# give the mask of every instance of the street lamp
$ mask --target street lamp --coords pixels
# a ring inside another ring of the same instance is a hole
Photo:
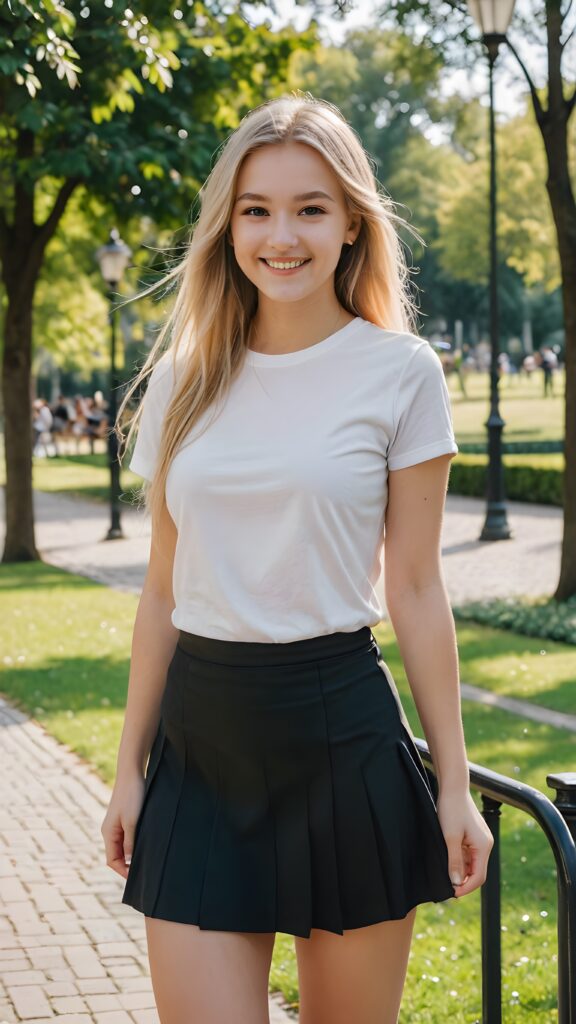
[[[493,71],[500,44],[506,40],[506,33],[512,17],[515,0],[468,0],[469,10],[482,34],[482,40],[487,50],[489,65],[489,93],[490,97],[489,114],[490,144],[490,337],[491,341],[490,396],[490,413],[485,425],[488,429],[488,450],[489,454],[486,519],[479,540],[497,540],[508,539],[513,535],[507,520],[503,470],[501,452],[501,438],[504,422],[499,413],[498,389],[499,381],[499,318],[497,280],[496,184],[496,157]]]
[[[116,364],[116,331],[114,302],[116,291],[132,254],[130,248],[121,240],[117,228],[112,228],[108,242],[97,250],[96,256],[103,279],[106,285],[109,302],[109,321],[111,330],[109,404],[108,455],[110,474],[110,496],[111,524],[105,539],[110,540],[123,537],[120,519],[120,468],[118,460],[118,441],[115,429],[117,412],[117,390],[119,386]]]

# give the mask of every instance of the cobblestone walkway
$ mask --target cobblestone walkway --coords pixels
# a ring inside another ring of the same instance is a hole
[[[101,826],[111,791],[83,761],[47,734],[41,727],[0,699],[0,1024],[51,1024],[56,1018],[64,1024],[159,1024],[148,969],[144,916],[120,902],[124,881],[105,864]],[[274,1024],[290,1021],[275,997],[270,998],[270,1021]]]

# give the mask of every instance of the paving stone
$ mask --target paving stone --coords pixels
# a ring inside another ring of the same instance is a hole
[[[135,992],[129,993],[123,992],[118,995],[118,999],[123,1007],[128,1010],[135,1009],[155,1008],[155,1000],[152,992]]]
[[[41,947],[32,948],[28,950],[28,955],[31,962],[32,966],[38,969],[44,969],[50,967],[67,967],[60,947],[56,946],[52,947],[41,946]]]
[[[143,1009],[139,1010],[135,1010],[131,1011],[131,1016],[135,1024],[159,1024],[159,1017],[156,1009],[153,1010],[149,1009]]]
[[[80,948],[72,946],[71,947],[65,946],[63,950],[64,955],[75,975],[84,978],[91,977],[95,978],[100,977],[105,977],[107,971],[100,962],[99,958],[95,950],[90,947],[84,947]]]
[[[31,985],[29,986],[18,986],[8,987],[8,991],[9,997],[13,1004],[18,1017],[25,1020],[31,1017],[51,1016],[51,1008],[47,998],[42,988],[37,985]]]
[[[123,1008],[116,994],[95,994],[85,996],[86,1003],[90,1010],[94,1012],[114,1010],[119,1010]]]
[[[57,1020],[63,1024],[93,1024],[93,1019],[91,1015],[83,1013],[74,1013],[72,1014],[66,1014],[58,1015]]]
[[[44,973],[37,970],[26,970],[16,971],[13,970],[2,973],[2,981],[5,986],[28,985],[43,985],[47,982]]]
[[[94,994],[103,993],[112,994],[117,993],[118,988],[113,979],[107,977],[105,978],[77,978],[76,984],[80,993],[85,994]]]
[[[139,967],[135,965],[133,966],[126,965],[124,966],[111,966],[107,968],[108,974],[115,979],[119,978],[139,976],[141,972]]]
[[[100,957],[127,956],[133,956],[138,954],[139,950],[135,943],[130,941],[123,941],[119,942],[103,942],[95,944]]]
[[[96,1024],[133,1024],[133,1019],[125,1010],[114,1010],[110,1011],[103,1011],[95,1013],[93,1019]]]
[[[75,982],[76,978],[74,972],[69,968],[45,968],[45,974],[50,981],[69,982]]]
[[[133,992],[152,991],[152,982],[149,974],[145,973],[138,976],[117,979],[116,983],[120,992]]]
[[[47,995],[51,998],[58,996],[73,996],[78,994],[78,990],[77,985],[71,982],[57,981],[55,982],[48,982],[44,987]]]
[[[53,998],[51,1001],[53,1010],[57,1013],[58,1016],[74,1013],[84,1013],[87,1009],[87,1005],[85,999],[75,994],[74,996],[60,997]]]

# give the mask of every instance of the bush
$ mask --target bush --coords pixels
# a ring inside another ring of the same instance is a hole
[[[576,595],[563,603],[547,598],[508,598],[469,602],[452,607],[455,619],[470,620],[497,628],[512,630],[520,634],[561,641],[576,646]]]
[[[548,458],[535,456],[503,455],[503,462],[505,473],[505,487],[506,497],[511,500],[553,505],[563,507],[563,457],[548,456]],[[452,460],[448,493],[484,498],[486,497],[487,477],[487,455],[478,455],[459,454]]]

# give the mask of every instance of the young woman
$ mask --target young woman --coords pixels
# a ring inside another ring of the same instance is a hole
[[[247,115],[227,141],[201,192],[201,210],[184,260],[171,276],[178,290],[169,320],[134,387],[150,373],[130,467],[147,480],[152,526],[150,562],[135,622],[126,712],[113,794],[102,828],[108,865],[126,879],[123,902],[144,913],[153,987],[162,1024],[266,1024],[268,976],[276,931],[294,935],[299,973],[300,1024],[392,1024],[397,1021],[417,905],[466,895],[484,883],[492,837],[470,794],[461,716],[455,627],[441,569],[440,536],[450,459],[456,452],[448,393],[439,358],[414,332],[406,269],[389,198],[382,193],[358,137],[332,105],[299,93],[265,103]],[[390,672],[370,629],[383,617],[376,593],[385,541],[386,602],[439,781],[436,803]]]

